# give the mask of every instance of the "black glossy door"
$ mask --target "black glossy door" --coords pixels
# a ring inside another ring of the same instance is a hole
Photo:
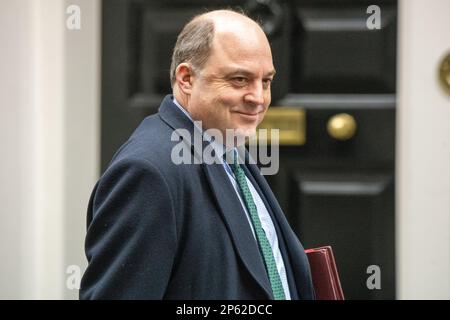
[[[345,295],[349,299],[389,299],[395,297],[394,274],[395,247],[394,212],[395,133],[396,1],[274,1],[199,1],[165,1],[109,0],[103,2],[102,71],[102,169],[106,167],[114,152],[144,117],[155,112],[163,96],[170,92],[169,73],[171,51],[179,31],[191,17],[205,9],[240,6],[249,10],[250,14],[260,19],[271,41],[277,74],[273,87],[273,106],[290,106],[306,110],[306,144],[298,146],[280,146],[280,169],[277,175],[267,177],[287,216],[306,248],[331,244],[335,254]],[[357,125],[356,134],[349,140],[341,141],[331,137],[326,128],[330,117],[342,113],[351,114]],[[381,10],[381,30],[370,30],[366,27],[367,7],[376,3]],[[366,285],[367,268],[372,265],[380,266],[381,289],[369,290]]]

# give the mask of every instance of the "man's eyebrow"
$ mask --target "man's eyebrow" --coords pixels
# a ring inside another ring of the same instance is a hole
[[[239,68],[238,69],[234,69],[229,71],[228,74],[229,76],[238,75],[238,74],[241,75],[251,76],[254,74],[250,71],[245,69]],[[270,77],[275,75],[276,71],[274,68],[273,70],[272,70],[266,74],[265,73],[265,77]]]
[[[253,73],[248,70],[240,68],[235,69],[234,67],[233,69],[229,69],[227,73],[229,76],[238,75],[242,75],[251,76],[252,74]]]

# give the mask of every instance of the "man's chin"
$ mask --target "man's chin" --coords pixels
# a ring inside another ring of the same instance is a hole
[[[256,134],[256,127],[237,127],[239,128],[235,128],[234,131],[237,137],[238,136],[245,136],[247,137],[252,136]]]

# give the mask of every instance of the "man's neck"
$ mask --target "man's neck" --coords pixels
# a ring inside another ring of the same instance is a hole
[[[218,139],[219,137],[214,137],[214,140],[206,131],[205,133],[205,129],[198,125],[194,120],[187,110],[178,100],[174,94],[173,99],[173,101],[176,106],[193,122],[195,127],[201,132],[205,140],[210,142],[214,149],[218,152],[223,149],[222,153],[223,152],[230,150],[234,148],[234,146],[230,146],[228,147],[224,144],[222,140],[223,140],[224,137],[221,137],[222,139]]]

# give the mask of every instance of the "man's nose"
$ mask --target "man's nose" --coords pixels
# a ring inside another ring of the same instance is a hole
[[[244,97],[246,102],[249,103],[256,105],[263,105],[264,103],[264,94],[263,83],[258,81],[254,83],[249,92]]]

